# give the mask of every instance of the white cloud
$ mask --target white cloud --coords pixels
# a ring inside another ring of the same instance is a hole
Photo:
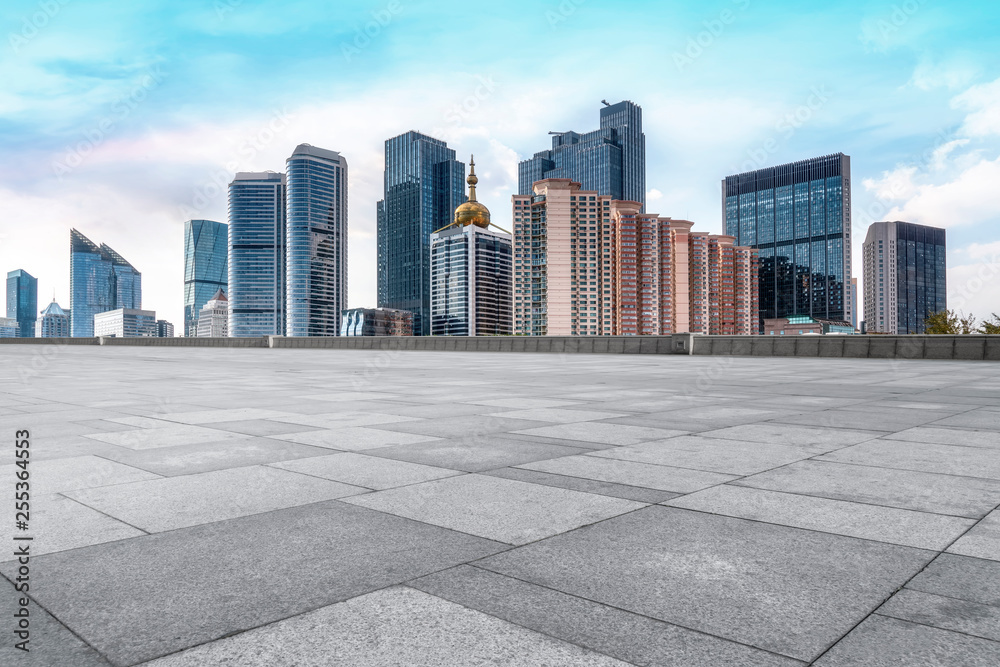
[[[915,185],[909,168],[898,170],[873,184],[877,193],[886,193],[885,199],[904,200],[902,204],[892,207],[885,219],[901,220],[945,228],[1000,220],[1000,212],[997,205],[997,185],[1000,181],[1000,157],[993,160],[982,159],[973,166],[964,170],[951,180],[940,184],[928,184]]]
[[[663,199],[663,193],[658,189],[655,188],[647,192],[646,198],[648,203],[654,202]]]
[[[966,136],[977,137],[985,137],[995,135],[1000,135],[1000,78],[990,83],[974,86],[952,100],[952,107],[970,112],[966,118],[960,133]]]

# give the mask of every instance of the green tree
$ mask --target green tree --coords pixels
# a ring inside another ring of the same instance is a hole
[[[1000,335],[1000,316],[993,312],[992,319],[984,321],[980,329],[980,333],[992,335]]]
[[[967,335],[981,332],[976,327],[976,319],[974,315],[964,316],[960,313],[950,310],[945,310],[933,314],[925,320],[925,333],[935,335]]]

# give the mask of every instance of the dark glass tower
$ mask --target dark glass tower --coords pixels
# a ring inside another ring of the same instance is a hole
[[[229,336],[234,337],[252,337],[285,334],[285,281],[286,183],[285,175],[273,172],[245,172],[237,174],[229,189],[228,261]],[[196,320],[201,311],[195,311]]]
[[[15,270],[7,274],[6,316],[18,322],[18,336],[24,338],[34,337],[35,323],[38,311],[37,304],[37,279],[23,270]]]
[[[319,337],[340,335],[341,313],[347,306],[348,190],[348,166],[345,158],[336,152],[303,144],[298,146],[287,161],[288,199],[287,225],[286,332],[288,336],[304,336]]]
[[[141,309],[141,274],[119,254],[105,244],[98,246],[73,228],[71,234],[70,300],[71,306],[71,336],[76,337],[92,337],[94,333],[94,315],[116,309]]]
[[[519,195],[531,195],[534,182],[550,178],[570,179],[581,184],[582,189],[620,200],[635,201],[645,206],[645,136],[642,129],[642,108],[629,101],[624,101],[614,105],[606,105],[600,112],[600,130],[585,134],[573,132],[553,133],[552,149],[536,153],[534,157],[519,164]]]
[[[852,276],[851,248],[850,157],[840,153],[727,177],[722,184],[725,233],[737,238],[736,245],[759,248],[759,303],[761,320],[797,316],[809,316],[819,319],[851,322],[854,307],[849,287]]]
[[[184,291],[184,337],[197,337],[198,318],[200,311],[219,289],[228,292],[228,226],[222,223],[205,220],[190,220],[185,223],[185,268]]]
[[[433,232],[448,225],[456,208],[467,200],[464,191],[465,166],[445,142],[414,132],[409,132],[386,141],[384,199],[377,205],[378,285],[378,307],[406,310],[414,313],[413,331],[416,336],[431,334],[430,237]]]

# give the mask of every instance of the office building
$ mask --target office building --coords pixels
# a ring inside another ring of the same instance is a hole
[[[552,132],[552,148],[538,153],[519,164],[519,195],[531,196],[534,183],[548,179],[566,179],[580,183],[584,191],[596,191],[599,196],[607,196],[615,200],[636,201],[644,208],[646,195],[645,172],[645,137],[642,127],[642,108],[629,101],[624,101],[613,105],[606,103],[600,112],[600,129],[589,133],[565,132]]]
[[[852,321],[854,308],[849,287],[852,274],[851,247],[851,184],[850,157],[840,153],[731,176],[723,180],[722,205],[726,234],[735,237],[737,245],[758,248],[760,265],[759,280],[760,320],[802,316],[831,321]]]
[[[513,331],[512,314],[512,237],[507,231],[490,229],[491,216],[487,207],[476,200],[477,179],[474,158],[470,163],[469,200],[457,207],[453,223],[431,235],[431,335],[469,336],[510,335]]]
[[[856,331],[852,323],[840,321],[832,321],[816,319],[808,316],[796,316],[794,317],[770,319],[764,321],[764,335],[854,335]]]
[[[223,338],[229,336],[229,302],[224,292],[220,289],[215,294],[205,305],[199,313],[198,325],[196,335],[201,338]]]
[[[157,337],[156,315],[154,311],[120,308],[115,310],[98,313],[94,315],[94,336],[101,337],[135,338],[144,337]]]
[[[347,307],[348,251],[348,166],[345,158],[336,152],[302,144],[297,147],[286,163],[288,188],[286,271],[286,335],[291,336],[339,336],[341,312]]]
[[[0,338],[20,338],[20,325],[17,319],[13,318],[0,318]]]
[[[858,324],[859,313],[861,310],[861,304],[859,300],[859,282],[857,278],[851,278],[851,298],[850,302],[856,306],[851,309],[852,317],[851,323],[854,329],[858,329]]]
[[[156,336],[159,338],[171,338],[175,337],[175,328],[173,324],[165,320],[156,320]]]
[[[70,337],[71,333],[70,322],[70,313],[64,310],[53,300],[41,313],[35,324],[34,337],[41,338],[65,338]]]
[[[618,201],[581,188],[580,184],[564,179],[550,179],[535,184],[533,197],[514,196],[514,288],[515,333],[526,335],[664,335],[672,333],[747,334],[757,333],[757,259],[755,250],[734,245],[735,238],[691,231],[694,223],[643,213],[639,202]]]
[[[411,311],[379,308],[357,308],[345,310],[342,315],[342,323],[341,336],[413,336],[413,319],[414,315]]]
[[[19,337],[29,338],[34,336],[35,323],[37,312],[37,279],[23,270],[17,270],[7,273],[6,312],[7,318],[12,318],[18,321]]]
[[[285,334],[286,225],[286,175],[273,172],[243,172],[237,174],[229,186],[228,265],[228,294],[230,309],[229,332],[232,337],[254,337]]]
[[[141,310],[141,274],[119,254],[105,244],[97,245],[73,228],[71,234],[70,291],[71,335],[75,337],[91,337],[95,335],[94,328],[95,314],[118,309]]]
[[[188,220],[184,226],[185,248],[184,308],[184,337],[196,336],[200,310],[217,291],[228,289],[228,226],[222,223],[206,220]]]
[[[926,329],[925,322],[930,315],[947,309],[947,291],[946,230],[912,223],[895,221],[874,223],[869,227],[863,247],[863,270],[865,297],[865,320],[868,333],[909,334],[923,334]]]
[[[384,199],[377,204],[377,272],[378,307],[408,310],[414,313],[414,335],[431,335],[430,243],[431,233],[448,225],[456,208],[465,201],[464,185],[465,165],[456,160],[456,154],[443,141],[412,131],[385,141]]]

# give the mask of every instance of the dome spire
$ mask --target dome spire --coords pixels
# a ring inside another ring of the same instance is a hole
[[[476,186],[478,183],[478,178],[475,173],[475,166],[474,155],[472,155],[470,161],[470,174],[468,177],[467,182],[469,186],[469,201],[473,202],[477,202],[476,191]]]

